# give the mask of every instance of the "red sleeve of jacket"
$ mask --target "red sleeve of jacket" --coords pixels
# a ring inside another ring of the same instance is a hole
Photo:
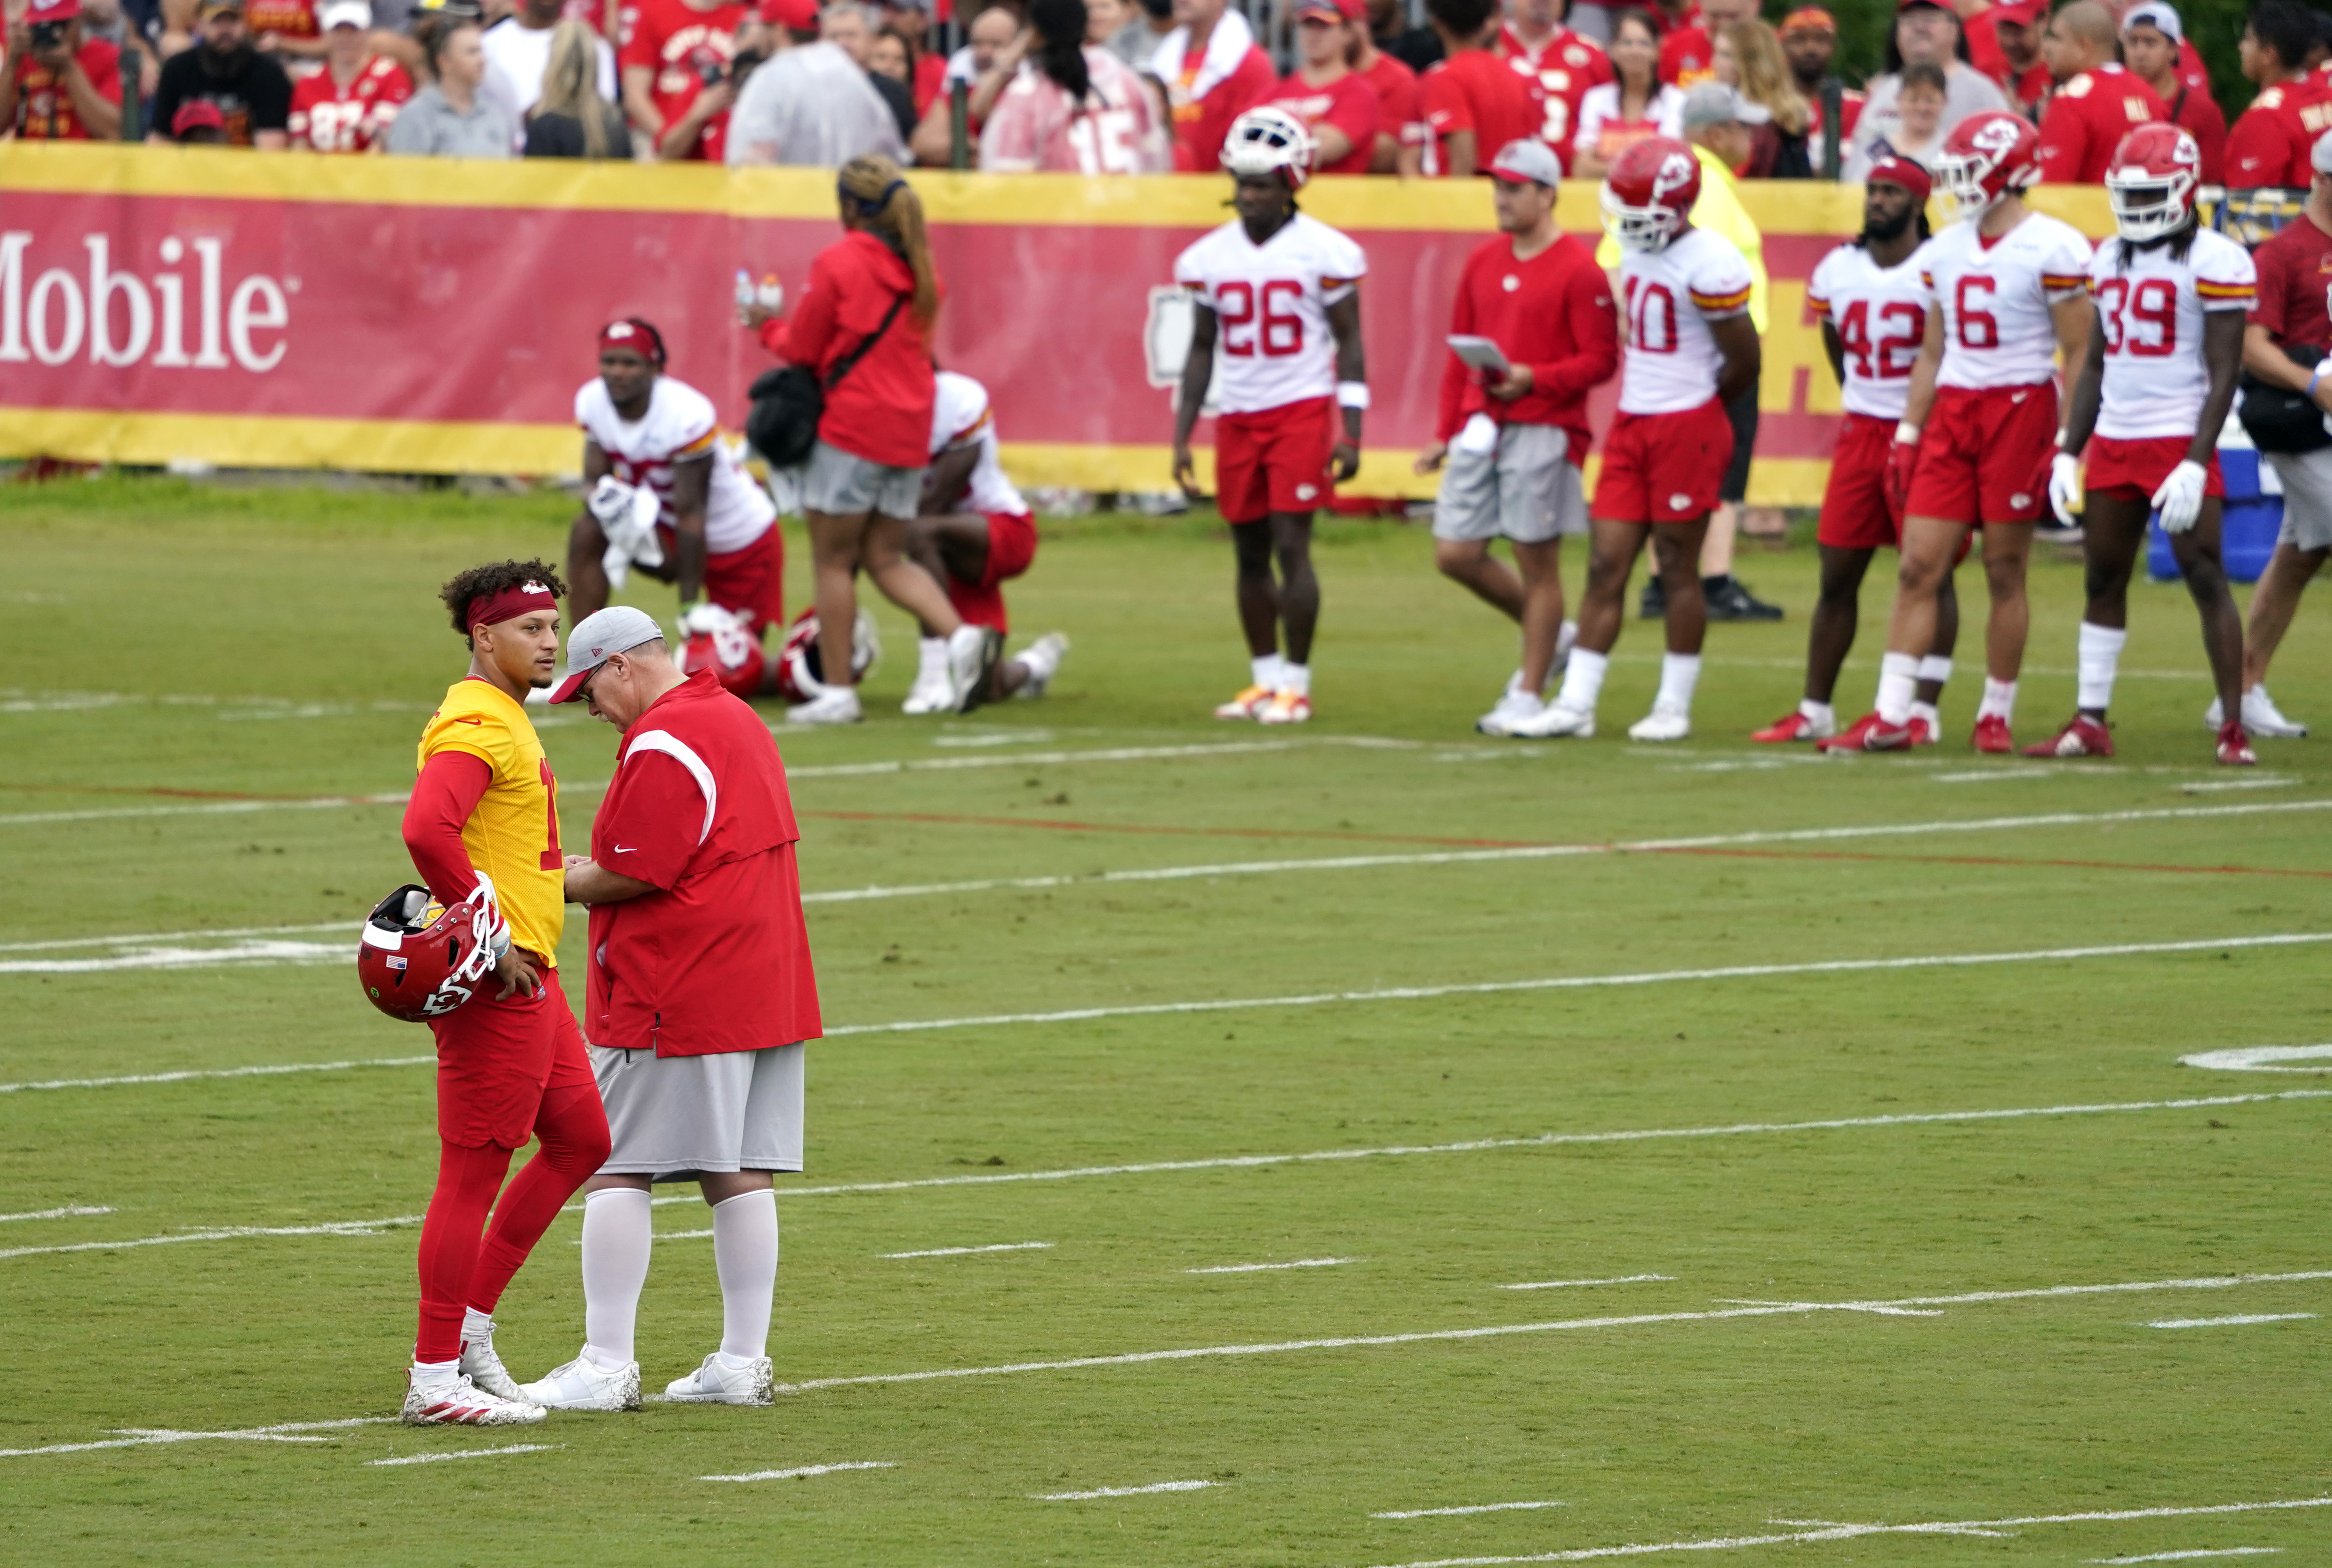
[[[403,820],[402,835],[416,870],[435,898],[448,906],[458,902],[476,889],[478,876],[462,839],[463,830],[492,782],[492,769],[484,760],[473,753],[449,749],[433,753],[418,776]]]
[[[1550,394],[1565,403],[1577,403],[1614,374],[1620,360],[1617,317],[1608,277],[1590,260],[1573,269],[1564,286],[1564,313],[1573,352],[1561,358],[1533,366],[1534,390]]]
[[[2305,162],[2308,153],[2304,146],[2296,147],[2288,125],[2273,109],[2255,104],[2240,115],[2226,139],[2223,154],[2226,182],[2232,189],[2282,185],[2296,152],[2300,162]]]
[[[2194,138],[2200,153],[2202,183],[2209,186],[2224,185],[2226,144],[2229,137],[2223,115],[2214,101],[2203,91],[2188,90],[2182,98],[2176,122]]]
[[[1456,434],[1467,419],[1465,405],[1472,373],[1453,350],[1445,349],[1445,369],[1440,384],[1435,437],[1445,443]],[[1461,271],[1452,306],[1449,332],[1452,336],[1475,334],[1472,280],[1482,252],[1477,249]]]
[[[2060,93],[2052,98],[2040,123],[2039,142],[2036,156],[2040,184],[2069,184],[2079,182],[2088,147],[2088,126],[2077,109],[2079,101]]]
[[[831,249],[814,259],[807,281],[789,318],[764,322],[759,331],[762,342],[771,354],[787,363],[819,367],[834,338],[842,272],[830,261]]]

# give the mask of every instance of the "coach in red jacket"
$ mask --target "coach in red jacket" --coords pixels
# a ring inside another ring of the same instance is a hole
[[[1472,368],[1452,349],[1442,381],[1436,442],[1416,460],[1420,474],[1447,463],[1432,522],[1438,567],[1522,624],[1522,663],[1496,708],[1477,723],[1485,734],[1504,735],[1511,722],[1537,713],[1544,687],[1560,663],[1564,623],[1559,556],[1562,537],[1589,528],[1580,472],[1591,442],[1585,400],[1619,366],[1619,328],[1610,281],[1585,244],[1558,231],[1553,217],[1561,167],[1543,141],[1528,137],[1501,147],[1490,165],[1499,235],[1478,244],[1467,261],[1452,307],[1450,336],[1489,340],[1505,357],[1503,370]],[[1521,576],[1489,556],[1490,543],[1500,536],[1509,540]]]
[[[632,1331],[650,1249],[649,1190],[653,1181],[696,1180],[712,1210],[713,1253],[725,1307],[722,1346],[665,1391],[676,1402],[764,1404],[771,1401],[771,1363],[765,1354],[779,1249],[771,1172],[802,1169],[804,1042],[822,1032],[793,848],[798,837],[781,762],[768,727],[707,670],[685,677],[673,661],[656,622],[637,609],[616,605],[588,616],[569,637],[568,667],[550,700],[586,702],[593,715],[622,729],[616,774],[594,822],[591,857],[566,860],[567,898],[589,906],[587,1035],[614,1145],[607,1162],[588,1183],[582,1241],[587,1337],[582,1354],[524,1391],[547,1408],[624,1409],[639,1402]]]

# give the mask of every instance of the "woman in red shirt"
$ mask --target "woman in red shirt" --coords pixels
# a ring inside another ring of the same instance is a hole
[[[856,572],[863,567],[885,596],[947,641],[956,702],[983,687],[999,639],[961,620],[937,582],[903,553],[907,524],[917,513],[933,423],[934,378],[930,338],[942,293],[931,255],[921,202],[891,158],[866,155],[843,165],[836,176],[844,239],[817,255],[789,320],[755,309],[748,313],[765,346],[780,359],[816,369],[822,384],[831,381],[836,363],[874,339],[841,379],[827,386],[823,413],[804,479],[804,509],[812,547],[825,690],[788,712],[793,723],[848,723],[863,717],[852,674]]]

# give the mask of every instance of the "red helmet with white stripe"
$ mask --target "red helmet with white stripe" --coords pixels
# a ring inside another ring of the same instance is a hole
[[[808,702],[827,689],[823,678],[823,663],[820,647],[820,622],[814,610],[805,610],[788,627],[779,656],[778,689],[788,703]],[[878,661],[882,648],[874,621],[864,609],[860,610],[854,626],[852,661],[854,680],[860,679]]]
[[[2194,220],[2201,157],[2196,140],[2184,128],[2156,121],[2133,129],[2116,148],[2104,178],[2120,238],[2138,244],[2174,233]]]
[[[1671,138],[1652,137],[1630,145],[1614,162],[1603,185],[1601,200],[1605,228],[1629,251],[1650,253],[1663,249],[1685,229],[1702,186],[1701,163],[1689,144]]]
[[[1962,120],[1947,136],[1935,166],[1936,181],[1954,196],[1961,216],[1978,216],[2006,195],[2030,188],[2038,179],[2038,133],[2032,124],[2020,116],[2002,111],[1986,111]]]
[[[509,946],[509,929],[501,916],[491,882],[481,874],[477,889],[451,908],[435,904],[425,887],[403,885],[375,907],[363,927],[358,959],[359,978],[368,1001],[391,1018],[422,1022],[451,1012],[472,1000],[482,984],[492,976],[500,955]]]
[[[736,695],[748,699],[762,692],[768,664],[760,636],[748,618],[713,606],[699,606],[681,623],[685,637],[678,662],[684,675],[710,669],[723,688]]]

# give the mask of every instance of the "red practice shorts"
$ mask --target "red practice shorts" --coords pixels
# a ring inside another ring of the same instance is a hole
[[[1845,413],[1839,431],[1817,527],[1818,545],[1848,549],[1895,548],[1899,546],[1899,520],[1891,514],[1884,492],[1885,467],[1898,420]]]
[[[1331,470],[1340,419],[1333,397],[1319,397],[1254,413],[1222,414],[1216,421],[1217,505],[1226,521],[1236,524],[1261,521],[1270,513],[1307,514],[1333,499]]]
[[[2048,470],[2055,447],[2059,398],[2053,383],[1981,391],[1939,387],[1934,409],[1925,427],[1907,507],[1907,516],[1933,518],[1969,526],[2034,523],[2046,512]]]
[[[442,1141],[456,1146],[518,1148],[529,1141],[542,1098],[548,1090],[596,1086],[585,1043],[554,970],[542,972],[543,984],[531,999],[493,1000],[500,983],[489,975],[475,999],[430,1023],[437,1047],[438,1129]]]
[[[1605,441],[1602,463],[1590,514],[1596,520],[1647,525],[1691,521],[1713,510],[1719,501],[1719,490],[1733,453],[1734,432],[1724,404],[1713,396],[1706,404],[1682,413],[1647,414],[1617,413]]]
[[[1002,632],[1009,632],[1001,583],[1024,574],[1033,562],[1038,543],[1033,518],[1026,514],[985,513],[988,525],[988,546],[984,572],[978,583],[968,583],[951,575],[944,585],[951,604],[962,620]]]
[[[707,555],[703,589],[705,599],[723,608],[749,615],[755,636],[769,624],[786,624],[783,603],[784,547],[781,530],[774,522],[764,534],[736,551]],[[676,539],[672,528],[659,526],[658,534],[668,564],[676,560]]]
[[[2086,449],[2085,489],[2117,499],[2148,502],[2173,470],[2188,458],[2193,443],[2192,436],[2123,439],[2096,435]],[[2205,497],[2223,497],[2225,487],[2214,451],[2206,467]]]

